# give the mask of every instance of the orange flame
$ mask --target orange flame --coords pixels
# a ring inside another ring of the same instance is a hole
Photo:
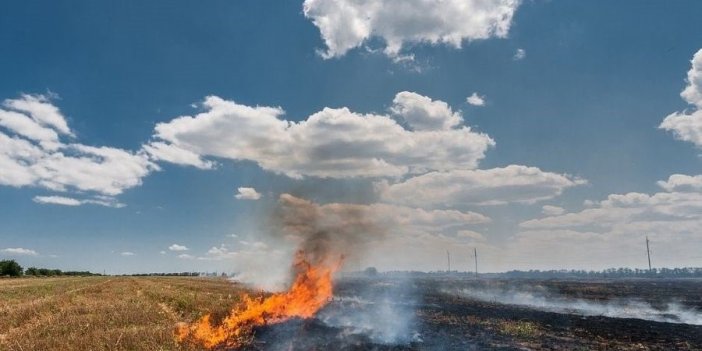
[[[180,325],[176,331],[176,337],[179,342],[189,340],[199,343],[208,349],[218,346],[238,347],[247,343],[251,340],[254,327],[283,322],[291,318],[310,318],[319,310],[327,304],[332,296],[332,274],[338,269],[339,264],[324,264],[312,265],[305,257],[303,252],[299,251],[296,255],[293,266],[297,274],[291,287],[288,291],[274,294],[265,298],[253,298],[247,295],[243,295],[243,304],[233,309],[220,325],[212,326],[210,314],[206,315],[191,325]]]

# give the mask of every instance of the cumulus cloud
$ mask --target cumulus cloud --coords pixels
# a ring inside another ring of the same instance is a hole
[[[659,128],[671,131],[677,139],[693,143],[696,147],[702,147],[702,48],[693,57],[691,62],[692,66],[687,75],[687,85],[680,95],[688,103],[694,106],[691,110],[687,111],[675,112],[667,116],[660,125]]]
[[[33,199],[34,202],[41,204],[47,204],[69,206],[78,206],[88,204],[97,205],[106,207],[119,208],[125,207],[126,205],[117,201],[115,198],[106,196],[99,196],[95,198],[91,199],[78,199],[70,197],[60,196],[35,196]]]
[[[177,258],[187,260],[192,260],[196,258],[195,256],[188,254],[181,254],[177,256],[179,257]]]
[[[340,57],[350,50],[362,46],[374,37],[383,40],[385,54],[392,58],[403,57],[400,53],[406,46],[414,44],[444,44],[459,49],[465,41],[493,38],[505,38],[508,34],[514,13],[519,5],[520,0],[447,0],[441,1],[417,0],[306,0],[303,5],[303,12],[319,29],[327,49],[320,54],[325,58]]]
[[[479,96],[477,92],[474,92],[473,94],[468,97],[467,96],[466,102],[471,105],[476,106],[484,106],[485,104],[485,97],[483,96]]]
[[[462,117],[459,113],[453,111],[447,103],[439,100],[434,100],[416,93],[404,91],[397,94],[390,109],[393,114],[402,118],[415,130],[449,130],[457,126],[464,121]]]
[[[433,172],[410,178],[402,182],[393,184],[383,181],[376,183],[376,187],[381,199],[387,202],[405,204],[415,206],[420,206],[488,205],[498,205],[512,202],[529,203],[550,199],[561,194],[565,189],[586,183],[585,180],[565,174],[560,174],[542,171],[538,168],[515,165],[505,167],[482,170],[456,170],[445,172]]]
[[[531,268],[563,268],[565,263],[570,268],[602,268],[616,266],[643,266],[645,257],[644,240],[647,235],[654,244],[655,258],[660,266],[676,266],[695,265],[694,259],[699,256],[698,249],[702,242],[702,192],[677,192],[678,188],[676,184],[668,187],[671,191],[652,194],[637,193],[613,194],[598,202],[590,202],[590,207],[580,211],[527,220],[520,223],[520,231],[505,248],[510,258],[516,260],[516,264],[527,264]]]
[[[243,200],[257,200],[261,198],[261,194],[256,191],[255,188],[249,187],[240,187],[236,190],[239,192],[235,195],[235,198]]]
[[[39,254],[34,250],[23,248],[6,248],[1,250],[0,251],[0,252],[11,255],[37,256]]]
[[[542,205],[542,212],[544,215],[551,216],[563,214],[566,211],[562,208],[557,206],[548,205],[544,205],[543,207]]]
[[[520,48],[518,48],[515,53],[513,57],[513,60],[518,61],[524,59],[526,56],[526,52],[524,49]]]
[[[185,251],[189,250],[186,246],[177,244],[173,244],[168,247],[168,249],[171,251]]]
[[[435,170],[466,169],[475,168],[487,149],[495,144],[489,136],[475,132],[470,127],[457,125],[463,119],[443,102],[433,100],[414,93],[402,92],[397,94],[389,115],[355,113],[346,108],[326,108],[297,123],[282,119],[283,110],[276,107],[250,107],[213,96],[207,97],[203,104],[206,110],[195,116],[184,116],[157,125],[155,129],[155,142],[161,142],[193,153],[200,157],[216,157],[235,160],[246,160],[254,162],[264,169],[297,178],[307,176],[339,178],[356,177],[392,177]],[[404,127],[393,118],[403,118],[413,130]]]
[[[691,176],[687,175],[679,174],[673,174],[665,181],[658,181],[657,184],[661,187],[667,191],[671,192],[676,191],[682,192],[689,191],[702,191],[702,175]]]
[[[571,229],[586,228],[591,231],[611,230],[617,227],[622,228],[636,224],[666,222],[670,223],[679,222],[702,221],[702,193],[696,192],[666,192],[656,193],[652,195],[632,192],[624,194],[611,194],[606,199],[592,205],[592,208],[588,208],[579,212],[569,213],[543,218],[528,220],[520,223],[520,227],[528,229],[547,229],[564,228]]]
[[[98,195],[115,196],[127,189],[141,184],[142,178],[159,168],[141,152],[135,153],[113,147],[99,147],[67,142],[60,136],[72,138],[73,134],[59,109],[53,105],[47,97],[40,95],[22,95],[19,99],[6,99],[0,111],[0,170],[0,184],[16,187],[34,186],[61,192],[72,190],[84,192],[92,192]],[[83,200],[82,203],[103,204],[104,200]],[[60,201],[67,205],[75,204],[75,201],[53,199],[53,203]]]

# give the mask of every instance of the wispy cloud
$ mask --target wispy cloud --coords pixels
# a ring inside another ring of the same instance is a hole
[[[6,254],[15,255],[33,256],[37,256],[38,254],[35,250],[23,248],[7,248],[0,250],[0,251]]]
[[[171,251],[185,251],[189,250],[186,246],[177,244],[173,244],[168,247],[168,249]]]

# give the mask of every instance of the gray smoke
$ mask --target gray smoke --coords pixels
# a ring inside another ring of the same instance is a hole
[[[616,318],[632,318],[662,322],[702,325],[702,313],[692,308],[686,307],[678,302],[670,302],[658,309],[648,302],[632,299],[614,299],[606,302],[590,301],[582,299],[574,299],[544,292],[509,289],[487,288],[465,288],[445,292],[477,300],[505,304],[522,306],[550,312],[573,314],[588,316],[602,316]]]
[[[365,246],[370,241],[383,237],[387,228],[383,225],[372,215],[369,207],[365,205],[334,203],[322,205],[288,194],[282,194],[279,199],[279,206],[276,212],[276,220],[280,228],[279,232],[288,240],[298,243],[298,248],[304,251],[311,263],[318,264],[330,259],[335,260],[343,256],[346,259],[353,258],[362,253]]]

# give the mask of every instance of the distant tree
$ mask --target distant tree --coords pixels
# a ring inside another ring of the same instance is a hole
[[[364,273],[369,276],[376,276],[378,273],[377,269],[374,267],[369,267],[364,270]]]
[[[23,271],[22,267],[14,260],[2,260],[0,263],[0,276],[11,276],[16,277],[22,275]]]
[[[34,267],[30,267],[25,270],[25,275],[37,276],[39,275],[39,271],[38,268]]]

